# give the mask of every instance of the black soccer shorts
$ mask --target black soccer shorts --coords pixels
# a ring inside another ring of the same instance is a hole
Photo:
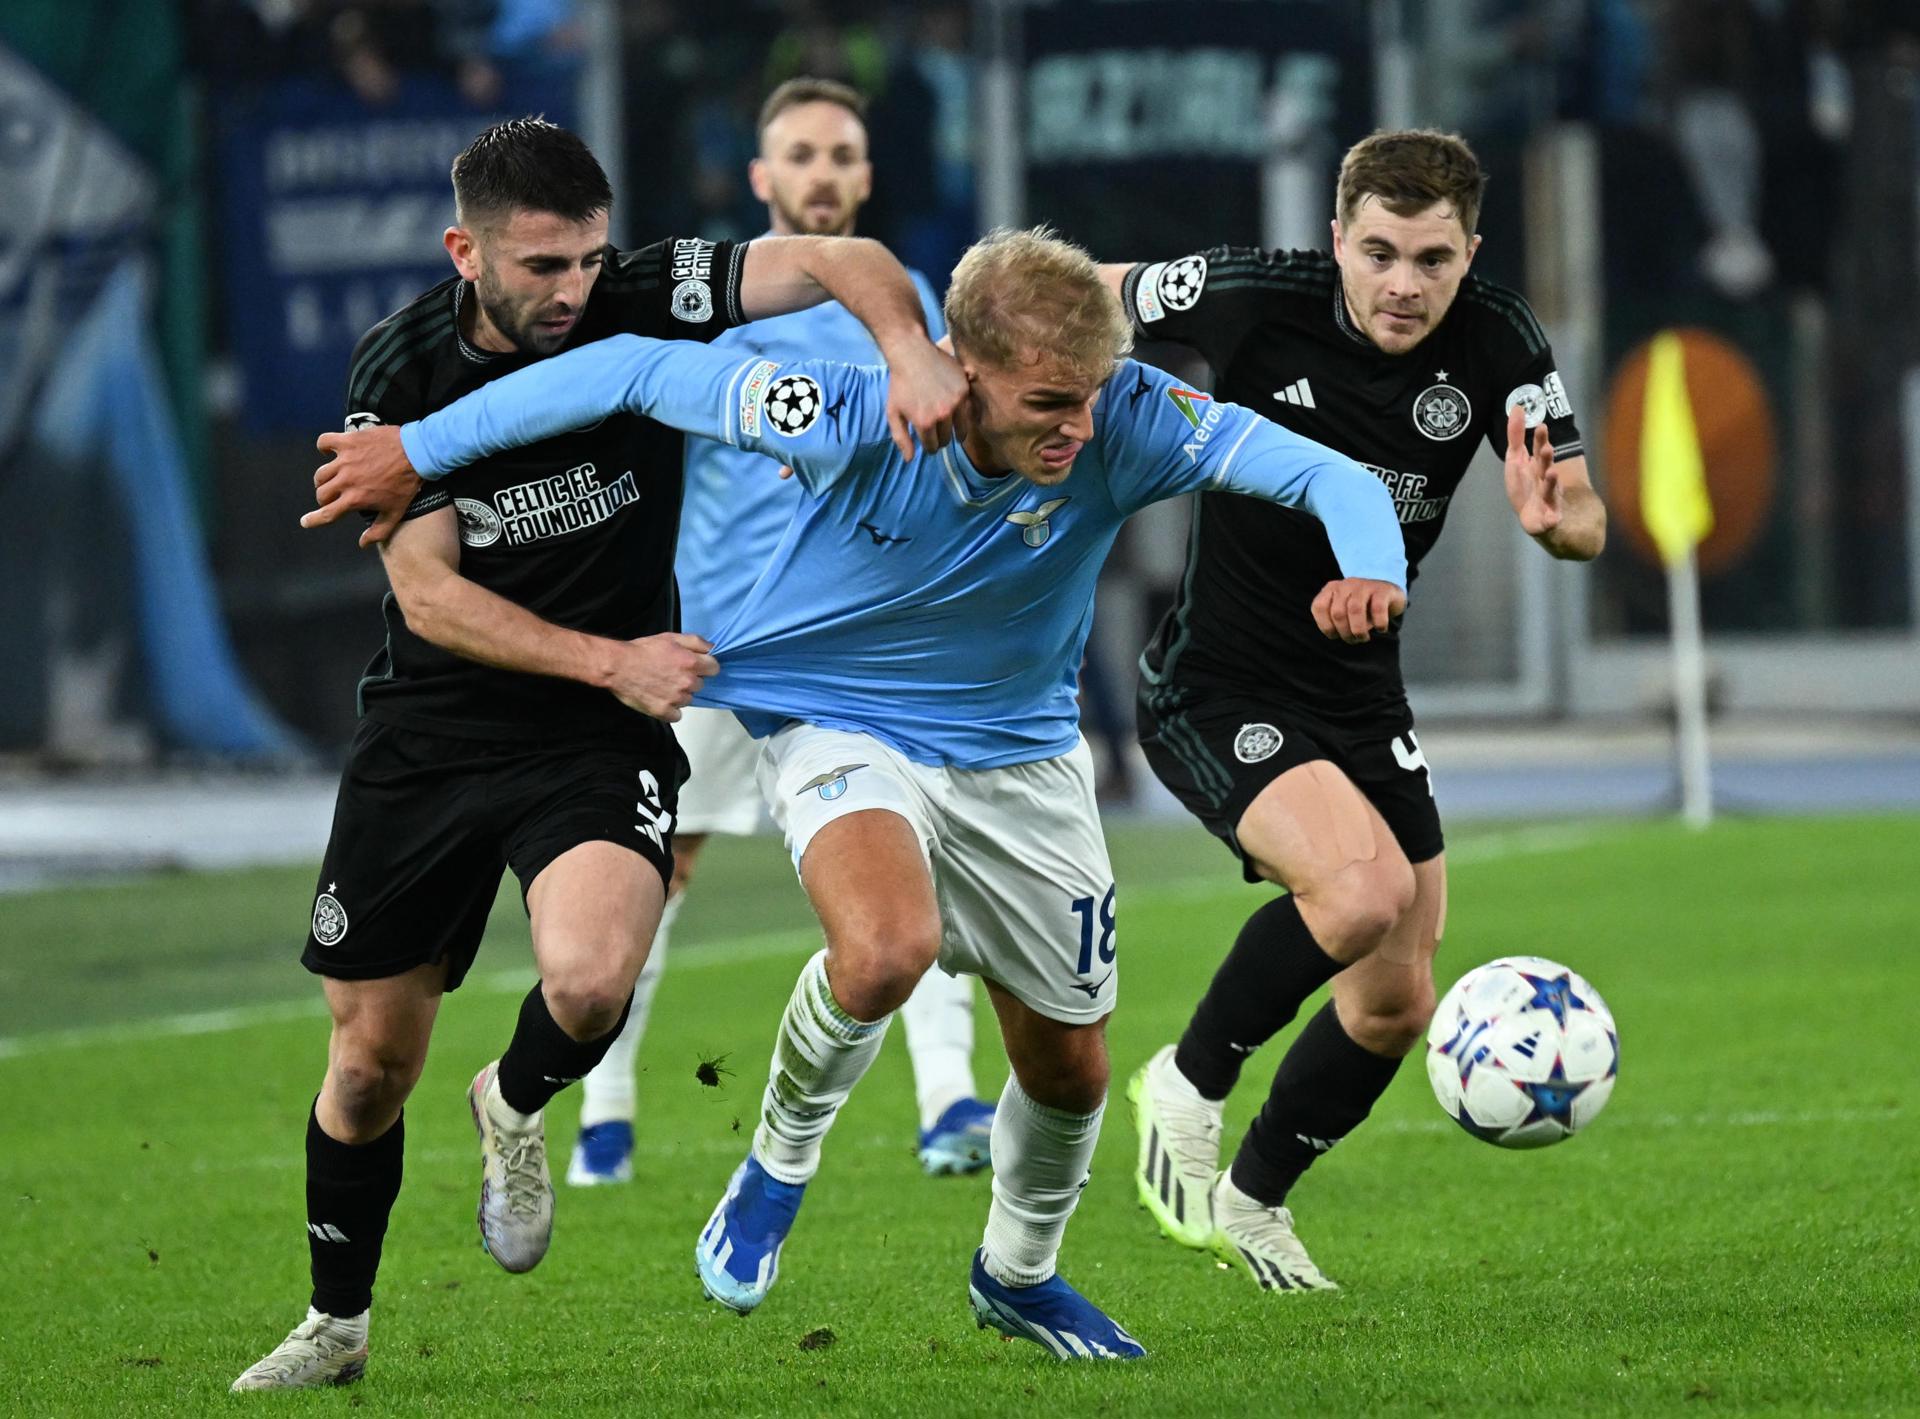
[[[1444,851],[1444,839],[1429,769],[1414,732],[1410,713],[1404,710],[1371,725],[1337,727],[1291,704],[1237,690],[1143,684],[1136,705],[1140,743],[1154,773],[1185,807],[1240,858],[1247,881],[1261,880],[1236,838],[1238,821],[1266,786],[1288,770],[1314,760],[1326,760],[1347,775],[1378,810],[1410,862],[1428,861]]]
[[[633,849],[671,880],[672,828],[686,762],[669,735],[636,735],[632,745],[595,741],[563,747],[450,738],[363,719],[342,776],[329,844],[321,868],[303,963],[311,972],[339,979],[383,979],[442,959],[448,962],[447,990],[456,989],[473,963],[504,869],[511,866],[525,895],[538,874],[564,852],[589,841],[608,841]]]

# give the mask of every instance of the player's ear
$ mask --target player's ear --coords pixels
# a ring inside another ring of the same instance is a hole
[[[443,242],[459,274],[468,281],[476,281],[479,276],[478,243],[471,230],[457,226],[447,227],[443,235]]]
[[[1465,264],[1470,267],[1474,257],[1480,247],[1482,238],[1477,232],[1467,242]]]
[[[750,187],[756,200],[764,205],[773,199],[767,161],[759,156],[750,161],[748,172]]]
[[[863,161],[860,166],[861,172],[861,181],[855,206],[863,205],[871,198],[872,182],[872,166],[870,161]]]
[[[1342,252],[1342,231],[1339,219],[1335,217],[1330,223],[1332,238],[1332,247],[1336,260],[1340,259]]]

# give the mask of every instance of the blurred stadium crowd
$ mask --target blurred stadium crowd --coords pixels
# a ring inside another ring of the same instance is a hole
[[[1,16],[0,215],[0,499],[52,510],[1,532],[0,651],[17,672],[0,692],[0,752],[48,762],[145,761],[171,754],[329,757],[350,730],[353,678],[371,648],[380,568],[335,538],[300,535],[313,433],[336,423],[344,359],[356,333],[441,274],[446,161],[471,132],[504,113],[543,111],[588,133],[618,132],[616,237],[754,236],[766,221],[745,182],[756,108],[769,87],[800,72],[842,78],[871,95],[876,194],[860,225],[940,284],[956,253],[995,219],[1050,220],[1107,259],[1163,257],[1222,241],[1322,240],[1333,161],[1378,122],[1435,124],[1468,135],[1493,174],[1480,270],[1528,292],[1562,350],[1591,345],[1575,390],[1606,487],[1613,373],[1655,328],[1681,323],[1712,331],[1733,350],[1714,474],[1720,526],[1702,554],[1709,633],[1823,638],[1868,631],[1911,659],[1917,631],[1914,491],[1920,439],[1920,11],[1907,0],[1241,0],[886,3],[882,0],[624,0],[184,0],[178,7],[14,0]],[[1432,585],[1459,609],[1424,623],[1429,661],[1409,661],[1414,681],[1470,681],[1463,708],[1575,714],[1658,708],[1651,691],[1581,692],[1582,651],[1664,627],[1658,571],[1625,537],[1551,623],[1563,648],[1539,663],[1508,580],[1474,598],[1487,569],[1519,565],[1502,527],[1498,547],[1457,530],[1459,567],[1436,566]],[[1179,563],[1179,530],[1146,528],[1116,563],[1100,644],[1124,705],[1130,653]],[[1314,205],[1302,223],[1271,220],[1275,156],[1304,164]],[[1256,78],[1244,104],[1193,79],[1243,52]],[[1555,187],[1573,133],[1596,178],[1582,206]],[[92,405],[74,391],[81,358],[114,397]],[[984,97],[1009,74],[1020,101],[995,109]],[[134,387],[154,395],[146,416],[127,422]],[[1567,333],[1582,306],[1598,311],[1592,331]],[[1898,707],[1898,677],[1867,702]],[[75,437],[89,419],[119,431]]]

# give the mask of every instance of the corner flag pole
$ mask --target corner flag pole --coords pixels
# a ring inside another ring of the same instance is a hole
[[[1677,731],[1677,756],[1682,818],[1692,829],[1709,826],[1713,813],[1706,705],[1706,667],[1695,549],[1713,527],[1702,453],[1686,385],[1684,345],[1677,331],[1662,331],[1651,344],[1645,395],[1640,488],[1643,520],[1660,553],[1667,579]]]

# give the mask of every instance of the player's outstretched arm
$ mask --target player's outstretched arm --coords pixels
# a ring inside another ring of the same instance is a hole
[[[1128,362],[1114,377],[1128,394],[1108,402],[1117,502],[1126,511],[1197,489],[1236,492],[1306,511],[1322,522],[1344,577],[1322,588],[1311,610],[1323,634],[1358,643],[1385,629],[1406,604],[1405,544],[1391,497],[1379,480],[1354,460],[1238,406],[1180,386],[1162,373]]]
[[[1504,472],[1507,495],[1524,531],[1557,559],[1590,561],[1605,547],[1606,509],[1592,485],[1584,454],[1555,463],[1554,450],[1544,425],[1529,433],[1523,407],[1517,404],[1509,410]]]
[[[618,411],[644,415],[688,433],[768,455],[796,469],[808,487],[816,491],[862,458],[891,453],[879,390],[886,384],[884,371],[822,361],[782,363],[696,343],[620,334],[573,350],[502,377],[399,431],[409,465],[429,479],[501,451],[586,426]],[[348,439],[337,446],[336,457],[357,457],[358,447]]]
[[[758,238],[747,247],[741,282],[741,309],[750,320],[788,313],[832,298],[844,306],[871,332],[893,376],[888,391],[888,423],[902,458],[911,459],[914,435],[931,452],[951,440],[954,414],[968,393],[967,380],[954,360],[931,345],[919,294],[905,268],[880,243],[864,238],[791,236]]]
[[[1384,632],[1407,605],[1404,541],[1391,497],[1379,480],[1354,461],[1276,425],[1259,419],[1240,454],[1243,465],[1226,471],[1225,486],[1309,511],[1324,524],[1343,576],[1322,588],[1309,607],[1321,634],[1355,645]]]
[[[460,550],[455,513],[449,506],[406,521],[381,549],[390,584],[410,628],[423,639],[470,660],[508,670],[574,680],[608,690],[629,707],[656,718],[675,721],[706,679],[719,671],[708,642],[697,636],[669,633],[631,641],[618,641],[559,627],[462,576],[458,568]]]

